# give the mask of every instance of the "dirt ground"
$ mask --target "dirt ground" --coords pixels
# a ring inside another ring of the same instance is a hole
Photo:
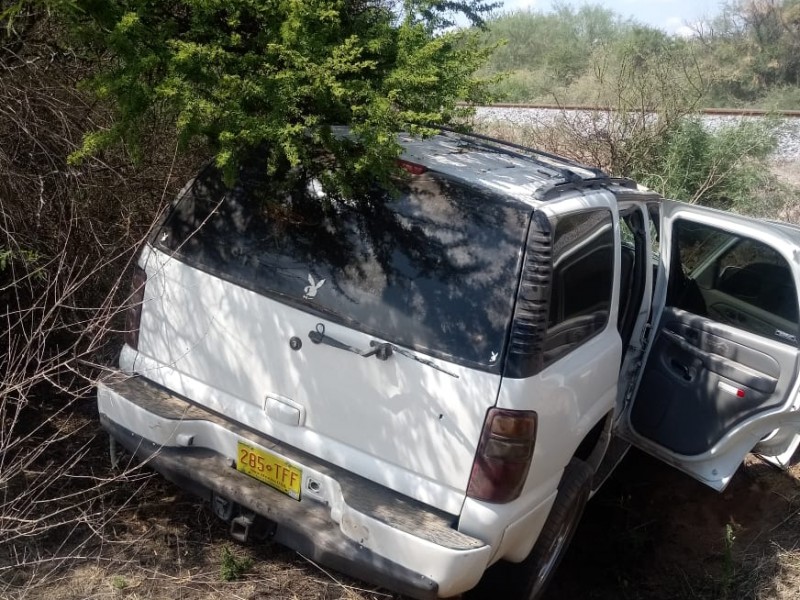
[[[725,492],[720,495],[673,469],[633,450],[589,505],[575,538],[546,599],[653,600],[750,598],[760,600],[791,600],[800,597],[800,466],[784,473],[750,456]],[[130,600],[158,599],[331,600],[374,600],[400,597],[324,569],[289,550],[273,544],[242,545],[230,540],[225,526],[212,515],[209,509],[158,477],[134,470],[88,511],[85,519],[39,540],[31,540],[0,551],[0,598]],[[111,476],[106,440],[87,414],[81,442],[90,444],[90,460],[83,474],[103,480]],[[9,566],[26,553],[29,566],[21,569]],[[231,581],[222,580],[225,569]]]
[[[773,173],[779,177],[783,181],[787,184],[800,187],[800,160],[788,160],[786,161],[777,161],[773,163]]]
[[[783,472],[750,455],[724,493],[718,493],[656,460],[633,450],[603,489],[589,504],[580,528],[551,588],[548,598],[618,599],[749,598],[764,600],[788,600],[800,597],[800,467],[796,466],[789,472]]]

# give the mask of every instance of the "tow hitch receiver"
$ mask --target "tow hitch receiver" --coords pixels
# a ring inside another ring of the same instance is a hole
[[[231,520],[230,527],[230,536],[239,542],[244,543],[249,539],[251,530],[255,522],[255,517],[254,513],[243,513]]]
[[[265,541],[273,536],[276,530],[277,526],[275,522],[264,518],[252,512],[240,507],[240,514],[231,520],[230,527],[230,534],[232,538],[242,543],[244,543],[251,539],[256,542],[261,542]]]
[[[214,494],[211,500],[211,507],[214,514],[222,520],[230,523],[230,534],[232,538],[244,544],[251,539],[257,542],[265,541],[273,536],[277,527],[276,523],[258,515],[251,511],[224,497]]]

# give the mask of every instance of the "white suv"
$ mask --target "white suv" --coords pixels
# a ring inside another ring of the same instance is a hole
[[[633,184],[554,156],[480,137],[444,132],[425,141],[402,135],[404,176],[394,190],[349,200],[324,197],[317,182],[299,179],[293,190],[273,196],[262,165],[243,166],[236,186],[227,189],[217,169],[208,166],[186,187],[142,253],[134,277],[135,300],[118,372],[98,387],[100,420],[115,439],[168,478],[206,498],[237,539],[270,537],[321,563],[416,598],[455,596],[477,586],[499,597],[536,598],[542,591],[570,540],[586,501],[633,443],[717,489],[724,488],[746,453],[754,449],[785,465],[798,446],[798,283],[800,275],[800,228],[763,222],[666,200]]]

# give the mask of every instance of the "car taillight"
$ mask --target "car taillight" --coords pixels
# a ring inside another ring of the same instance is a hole
[[[531,463],[537,430],[537,414],[532,411],[521,411],[491,408],[487,414],[472,470],[467,491],[468,496],[477,500],[495,503],[505,503],[516,499],[520,494]]]
[[[420,175],[426,172],[428,169],[423,165],[400,159],[398,159],[397,164],[399,167],[413,175]]]
[[[147,278],[146,273],[143,269],[137,266],[133,269],[131,293],[128,299],[128,306],[126,314],[126,326],[124,336],[125,343],[135,349],[138,349],[138,342],[141,314],[145,288]]]

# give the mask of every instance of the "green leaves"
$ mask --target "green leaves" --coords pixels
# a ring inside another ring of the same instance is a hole
[[[486,97],[488,82],[474,76],[492,51],[479,45],[474,30],[451,29],[457,18],[480,25],[482,16],[493,6],[485,0],[405,0],[400,9],[392,0],[76,0],[77,9],[66,13],[81,41],[104,56],[101,70],[90,84],[99,95],[112,101],[117,111],[117,126],[109,131],[90,133],[71,158],[74,162],[98,152],[110,144],[123,142],[135,148],[139,131],[161,119],[160,126],[176,127],[184,144],[197,137],[205,138],[216,152],[216,161],[233,179],[241,156],[254,148],[264,149],[264,167],[273,171],[301,166],[339,191],[363,177],[386,177],[399,150],[394,137],[398,131],[451,122],[465,111],[457,106],[459,99],[477,102]],[[360,141],[342,141],[331,133],[333,125],[349,125]]]
[[[720,126],[710,131],[700,120],[687,118],[675,122],[650,149],[645,161],[640,161],[634,174],[638,180],[668,197],[728,210],[750,213],[760,211],[757,190],[769,183],[770,171],[765,160],[775,148],[778,122],[768,120],[760,121],[748,121]]]

